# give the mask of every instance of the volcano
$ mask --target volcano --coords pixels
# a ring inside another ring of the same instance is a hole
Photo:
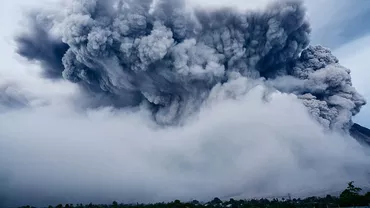
[[[370,145],[370,129],[367,128],[356,123],[351,127],[350,132],[351,136],[353,137],[361,143],[365,144]]]

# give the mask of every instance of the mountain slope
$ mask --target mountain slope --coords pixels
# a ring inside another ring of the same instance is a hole
[[[351,136],[358,140],[359,142],[368,144],[369,146],[370,144],[370,129],[367,128],[360,125],[356,123],[351,127],[350,132]]]

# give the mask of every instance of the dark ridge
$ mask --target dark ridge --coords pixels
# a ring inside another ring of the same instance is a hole
[[[356,123],[351,127],[350,132],[351,136],[353,137],[360,142],[365,144],[370,145],[370,129],[367,128],[360,125]]]

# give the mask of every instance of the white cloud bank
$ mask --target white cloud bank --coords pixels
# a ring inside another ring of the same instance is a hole
[[[50,98],[50,105],[12,111],[0,115],[0,163],[2,167],[0,185],[7,191],[1,195],[4,199],[4,204],[28,204],[43,205],[61,203],[92,202],[109,202],[113,200],[128,202],[142,201],[146,202],[178,199],[186,200],[195,199],[206,200],[216,196],[222,197],[243,195],[243,197],[270,196],[292,193],[299,196],[327,191],[340,190],[348,180],[355,180],[360,183],[366,181],[366,172],[364,168],[369,166],[369,158],[363,148],[351,138],[325,132],[306,112],[305,108],[294,96],[276,93],[271,96],[269,102],[263,101],[264,91],[260,85],[236,100],[225,99],[222,92],[208,103],[196,118],[183,126],[162,128],[149,121],[149,113],[144,110],[133,112],[120,111],[109,109],[92,110],[85,113],[78,113],[67,103],[60,102],[68,98]],[[245,80],[238,80],[233,84],[240,87],[244,85]]]

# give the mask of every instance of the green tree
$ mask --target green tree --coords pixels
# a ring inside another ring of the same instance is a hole
[[[177,204],[181,204],[181,201],[179,200],[175,200],[174,203]]]
[[[357,204],[361,201],[360,197],[361,198],[360,194],[359,194],[362,189],[353,185],[354,181],[350,181],[352,182],[349,182],[347,187],[340,195],[340,204],[343,206],[352,206],[359,205]]]

